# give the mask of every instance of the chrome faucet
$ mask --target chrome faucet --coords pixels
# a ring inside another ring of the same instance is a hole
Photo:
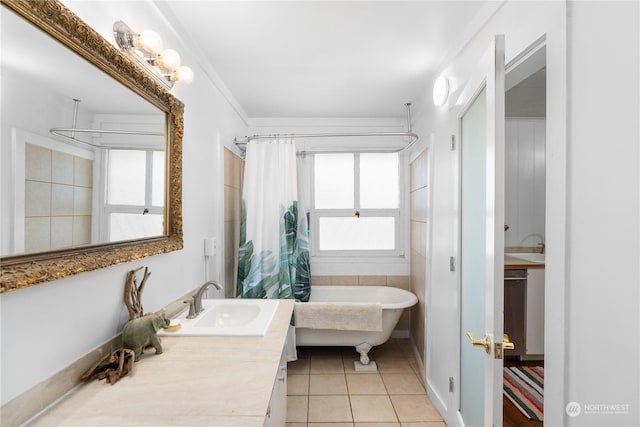
[[[192,298],[188,301],[190,305],[189,308],[189,312],[186,318],[191,319],[196,318],[202,310],[202,298],[204,293],[209,286],[214,286],[217,290],[221,291],[223,287],[214,281],[207,281],[196,291]]]

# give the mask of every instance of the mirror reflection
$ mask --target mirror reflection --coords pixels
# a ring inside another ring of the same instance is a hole
[[[18,255],[164,235],[168,234],[165,225],[166,117],[165,113],[11,11],[0,8],[2,50],[1,61],[2,88],[0,136],[1,140],[1,178],[2,256]]]

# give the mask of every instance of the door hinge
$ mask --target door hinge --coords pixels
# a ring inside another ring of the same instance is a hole
[[[453,256],[451,256],[449,262],[449,268],[451,272],[454,272],[456,268],[455,261],[455,257]]]
[[[453,392],[454,390],[454,379],[453,377],[449,377],[449,392]]]
[[[450,149],[451,151],[455,151],[456,147],[456,139],[455,135],[451,135],[450,145]]]

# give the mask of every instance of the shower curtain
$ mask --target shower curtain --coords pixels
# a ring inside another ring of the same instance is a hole
[[[280,139],[272,141],[250,142],[247,145],[243,191],[237,287],[237,296],[244,298],[290,298],[300,301],[308,302],[310,295],[310,277],[307,208],[301,208],[298,198],[298,191],[295,142],[290,139]]]

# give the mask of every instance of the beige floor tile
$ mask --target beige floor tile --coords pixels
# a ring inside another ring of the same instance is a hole
[[[405,422],[401,423],[401,427],[447,427],[446,422],[445,424],[442,420],[441,422]]]
[[[353,427],[354,425],[353,423],[345,422],[344,423],[340,422],[334,423],[335,422],[331,422],[329,423],[309,423],[308,422],[307,427]]]
[[[390,374],[386,373],[381,376],[389,395],[416,394],[426,394],[425,390],[417,375],[413,374]]]
[[[359,422],[377,422],[398,421],[392,404],[388,395],[357,395],[350,397],[354,421]]]
[[[287,396],[287,417],[286,421],[291,423],[294,422],[301,422],[306,423],[308,415],[308,396]]]
[[[414,373],[407,359],[403,358],[397,358],[383,357],[375,360],[381,373]]]
[[[286,424],[285,422],[285,427],[306,427],[309,425],[306,423],[291,423],[287,422]]]
[[[401,424],[396,422],[367,422],[361,423],[357,422],[359,423],[355,423],[355,427],[401,427]]]
[[[289,374],[287,377],[287,395],[309,395],[309,375]]]
[[[379,373],[355,373],[353,374],[346,374],[346,377],[348,389],[350,395],[381,395],[388,394],[381,377]]]
[[[311,358],[310,367],[310,374],[323,374],[340,373],[344,373],[344,368],[343,361],[341,356],[315,356],[315,355]]]
[[[387,341],[387,342],[379,346],[375,346],[369,353],[375,358],[382,357],[382,356],[402,358],[405,357],[401,349],[396,343],[391,341]]]
[[[348,394],[347,387],[344,374],[314,374],[310,376],[309,391],[309,395],[344,395]]]
[[[390,397],[400,422],[423,421],[443,421],[439,414],[426,395],[392,395]]]
[[[300,358],[293,362],[289,362],[287,365],[287,370],[288,374],[309,374],[310,360],[309,358]]]
[[[343,396],[309,396],[309,413],[308,422],[352,422],[351,407],[350,408],[349,396],[345,395]]]

